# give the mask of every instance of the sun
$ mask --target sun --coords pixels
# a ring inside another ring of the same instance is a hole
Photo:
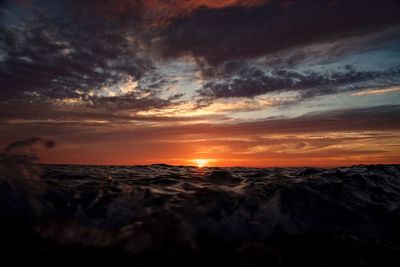
[[[196,164],[198,168],[201,168],[208,164],[208,160],[206,159],[197,159],[193,160]]]

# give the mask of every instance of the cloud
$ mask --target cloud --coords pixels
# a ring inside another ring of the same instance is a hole
[[[170,82],[161,76],[156,68],[144,42],[138,19],[134,14],[135,10],[143,7],[136,1],[123,1],[112,6],[110,1],[62,1],[57,3],[50,1],[29,1],[16,11],[12,6],[15,2],[9,0],[1,11],[6,15],[0,23],[0,85],[2,89],[0,96],[0,102],[9,103],[26,103],[26,107],[33,103],[40,103],[51,109],[60,110],[60,105],[80,107],[83,111],[88,108],[110,113],[122,110],[140,111],[156,108],[163,108],[173,105],[183,95],[179,93],[165,96],[161,89]],[[117,15],[125,9],[133,16],[112,16],[113,11]],[[110,17],[102,17],[100,12],[107,12],[108,6],[113,9],[109,12]]]
[[[28,127],[46,129],[46,133],[41,132],[36,135],[41,136],[48,134],[62,132],[67,133],[74,132],[74,133],[90,131],[94,129],[104,128],[107,129],[115,127],[135,127],[153,125],[151,126],[191,124],[207,121],[217,121],[221,122],[229,120],[224,114],[206,113],[201,113],[191,114],[184,110],[178,110],[173,112],[173,114],[168,114],[167,109],[174,110],[180,106],[169,103],[169,107],[163,106],[158,113],[156,109],[152,109],[152,105],[161,106],[161,103],[147,103],[143,100],[136,104],[136,110],[131,108],[135,105],[134,101],[124,104],[118,103],[122,99],[118,99],[116,105],[118,109],[111,107],[109,102],[106,102],[104,108],[75,106],[54,105],[50,103],[28,103],[22,102],[0,103],[0,123],[10,126],[2,137],[17,134],[13,133],[13,129],[21,129],[21,127]],[[127,105],[130,109],[124,110],[122,105]],[[24,136],[27,131],[24,130],[20,132]],[[122,101],[128,101],[125,97]]]
[[[361,96],[376,95],[380,95],[389,93],[400,92],[400,87],[398,86],[395,86],[386,88],[378,89],[371,89],[365,90],[358,92],[350,94],[353,96]]]
[[[125,109],[137,110],[169,107],[184,95],[184,91],[173,95],[164,93],[175,81],[168,78],[168,74],[157,68],[164,59],[160,55],[176,58],[186,54],[193,56],[202,74],[204,85],[198,92],[202,98],[251,97],[269,92],[298,90],[305,97],[336,91],[332,87],[353,80],[367,80],[360,75],[374,75],[365,71],[329,74],[312,71],[302,72],[288,68],[308,59],[312,54],[316,58],[329,57],[341,50],[333,45],[329,46],[327,42],[350,36],[357,36],[365,32],[373,32],[398,24],[400,20],[393,13],[399,2],[390,0],[383,4],[370,0],[366,3],[359,1],[296,1],[289,5],[284,1],[238,0],[214,1],[162,1],[158,0],[144,1],[127,0],[119,1],[102,0],[98,1],[27,1],[16,11],[8,6],[15,1],[7,1],[2,11],[6,14],[0,24],[2,34],[0,38],[0,83],[2,90],[0,101],[20,100],[42,102],[60,102],[98,106],[112,110]],[[249,60],[259,56],[263,57],[263,66],[253,65]],[[313,51],[303,46],[320,42]],[[335,75],[358,75],[359,77],[332,77]],[[353,10],[359,10],[355,16]],[[279,55],[283,50],[285,56]]]
[[[320,95],[335,93],[346,90],[353,90],[368,87],[372,85],[386,85],[392,83],[394,84],[399,83],[400,68],[399,66],[382,71],[357,71],[351,66],[347,66],[344,69],[331,72],[314,71],[310,70],[302,72],[287,70],[282,70],[274,71],[269,73],[255,68],[243,69],[235,75],[228,76],[223,79],[216,80],[206,83],[198,92],[202,98],[201,101],[212,101],[213,99],[239,97],[246,97],[251,98],[259,95],[276,92],[293,91],[297,92],[301,95],[300,99],[308,98]]]
[[[0,26],[1,35],[0,40],[0,48],[4,55],[4,59],[0,63],[0,83],[2,87],[1,98],[31,98],[33,94],[38,96],[52,98],[79,97],[79,92],[83,93],[112,84],[117,84],[127,79],[140,82],[141,77],[152,75],[152,63],[150,59],[140,54],[142,50],[135,38],[136,30],[132,28],[114,27],[105,20],[101,21],[90,16],[83,19],[75,14],[75,9],[70,5],[60,2],[58,6],[54,3],[47,6],[38,4],[31,8],[31,16],[21,16],[19,12],[10,16],[9,21],[5,20]],[[17,24],[12,23],[12,19],[19,19]]]
[[[129,25],[133,21],[148,29],[168,26],[171,22],[178,18],[190,16],[193,11],[200,9],[220,9],[239,6],[247,8],[265,5],[271,0],[221,0],[217,1],[209,0],[170,0],[166,1],[162,0],[120,0],[116,1],[112,0],[93,0],[79,1],[73,0],[70,1],[78,14],[82,14],[101,17],[111,20],[117,20],[122,21]]]
[[[260,6],[268,4],[271,0],[224,0],[220,1],[208,0],[188,0],[184,1],[176,0],[167,1],[159,0],[147,0],[143,2],[146,11],[145,15],[146,19],[150,22],[152,27],[163,27],[167,26],[177,18],[187,17],[191,15],[194,11],[201,9],[208,9],[212,10],[217,9],[222,9],[232,7],[241,7],[246,8]]]
[[[88,131],[91,136],[90,140],[95,141],[99,141],[111,138],[114,140],[121,140],[134,139],[144,143],[162,139],[171,141],[184,140],[187,136],[188,140],[222,138],[250,138],[264,136],[270,136],[276,134],[292,134],[313,133],[344,132],[377,131],[400,131],[400,119],[398,115],[400,111],[400,106],[377,106],[373,107],[356,109],[348,109],[325,112],[311,113],[295,118],[278,118],[262,119],[245,122],[240,122],[220,123],[216,124],[208,122],[179,124],[172,120],[171,123],[157,125],[149,124],[122,124],[125,126],[116,128],[111,124],[101,129],[101,130],[83,125],[81,132]],[[63,129],[56,125],[42,125],[38,128],[35,123],[27,124],[15,125],[15,129],[11,129],[8,125],[3,127],[4,132],[8,132],[13,131],[23,135],[27,132],[17,130],[28,126],[32,135],[35,131],[40,130],[42,134],[35,134],[38,136],[43,136],[42,129],[46,128],[46,136],[50,134],[53,129],[56,132]],[[70,133],[71,129],[67,127],[66,133]],[[93,134],[93,128],[97,134]],[[9,130],[4,129],[8,126]],[[80,137],[86,140],[85,137]]]
[[[323,41],[336,40],[344,37],[353,36],[376,31],[389,26],[398,24],[400,20],[398,12],[400,5],[397,0],[389,0],[384,3],[375,0],[331,1],[311,0],[307,1],[292,1],[292,5],[285,8],[282,1],[272,1],[267,5],[251,9],[240,7],[235,7],[220,9],[205,8],[193,11],[191,15],[176,20],[165,30],[161,47],[165,56],[172,57],[189,54],[197,58],[206,60],[209,64],[216,66],[226,61],[260,56],[295,47]]]
[[[113,125],[98,127],[91,125],[72,126],[68,123],[65,128],[59,125],[30,123],[13,125],[1,124],[0,129],[0,139],[2,143],[14,139],[23,138],[28,134],[52,139],[58,142],[57,149],[42,156],[46,161],[57,162],[106,163],[111,164],[148,163],[167,160],[172,163],[181,164],[187,159],[200,158],[216,158],[221,165],[242,164],[264,166],[270,164],[285,165],[324,164],[351,164],[362,162],[392,162],[398,160],[398,144],[400,128],[399,114],[400,106],[378,106],[369,108],[343,110],[331,112],[315,113],[291,119],[279,118],[267,119],[243,123],[216,124],[208,123],[182,124],[173,123],[157,125],[145,124],[125,124],[121,127]],[[229,151],[228,155],[219,151]],[[180,160],[172,161],[178,156]]]

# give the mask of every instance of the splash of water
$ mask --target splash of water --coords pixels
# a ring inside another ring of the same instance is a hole
[[[4,150],[0,152],[0,215],[2,219],[6,219],[30,222],[39,218],[44,209],[44,205],[42,196],[45,190],[45,184],[40,178],[41,170],[40,165],[40,161],[37,155],[37,147],[51,148],[55,146],[54,142],[38,138],[30,138],[9,144]]]

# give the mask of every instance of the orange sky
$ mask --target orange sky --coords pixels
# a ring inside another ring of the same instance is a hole
[[[325,167],[361,164],[400,163],[400,131],[394,130],[338,131],[298,132],[294,129],[295,133],[273,133],[269,130],[258,129],[252,125],[231,127],[202,125],[193,125],[174,128],[142,129],[131,129],[115,132],[107,138],[107,132],[101,132],[101,128],[89,134],[59,137],[58,146],[50,150],[41,150],[42,160],[47,163],[67,163],[124,165],[165,163],[173,165],[195,165],[194,159],[207,159],[207,166],[247,166],[260,167],[283,166],[321,166]]]

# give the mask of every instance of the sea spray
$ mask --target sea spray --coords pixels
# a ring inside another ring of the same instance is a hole
[[[43,195],[45,191],[45,184],[41,178],[41,169],[35,147],[39,146],[47,148],[51,148],[55,145],[54,142],[45,140],[40,138],[31,138],[15,142],[7,146],[0,154],[0,215],[3,220],[16,220],[28,223],[38,219],[43,212],[45,207]]]

